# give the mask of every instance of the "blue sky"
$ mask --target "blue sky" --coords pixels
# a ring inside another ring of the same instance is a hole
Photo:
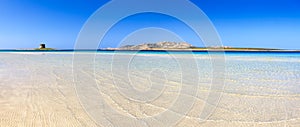
[[[225,46],[242,47],[261,47],[272,48],[295,49],[300,49],[300,0],[192,0],[193,3],[203,10],[215,26]],[[69,49],[73,48],[76,41],[77,36],[85,22],[97,9],[105,4],[109,0],[0,0],[0,49],[30,48],[38,46],[42,41],[50,47],[61,49]],[[104,40],[105,44],[100,45],[104,47],[112,47],[117,46],[122,39],[128,34],[137,28],[146,27],[162,27],[176,32],[186,40],[196,46],[202,46],[200,42],[197,42],[194,35],[189,29],[184,27],[180,22],[167,16],[156,14],[145,14],[132,16],[119,23],[109,32]],[[168,26],[171,22],[172,27]]]

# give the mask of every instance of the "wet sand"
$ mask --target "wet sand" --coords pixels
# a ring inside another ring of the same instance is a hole
[[[140,118],[140,120],[160,114],[173,105],[179,93],[188,101],[193,98],[194,103],[187,114],[173,113],[183,117],[174,124],[174,126],[184,127],[203,126],[211,127],[212,126],[238,126],[242,127],[253,126],[259,126],[264,127],[268,126],[277,127],[288,126],[295,127],[300,126],[300,58],[254,57],[227,56],[226,61],[226,70],[225,87],[218,105],[211,104],[214,112],[204,121],[199,119],[199,114],[205,105],[210,105],[206,98],[211,90],[210,83],[212,77],[209,62],[209,57],[204,55],[196,56],[198,67],[202,69],[199,73],[200,77],[199,86],[193,88],[199,92],[194,96],[188,91],[180,91],[183,84],[180,83],[181,76],[175,61],[170,60],[165,63],[162,59],[169,59],[161,56],[152,56],[142,55],[134,61],[130,67],[130,77],[135,88],[142,91],[156,85],[154,92],[160,93],[159,88],[160,82],[164,82],[164,90],[157,99],[147,102],[142,102],[131,100],[134,95],[125,95],[120,93],[119,89],[127,89],[127,87],[120,85],[116,90],[114,83],[119,82],[124,83],[122,75],[110,75],[110,58],[105,55],[96,55],[95,63],[97,63],[93,70],[88,70],[91,65],[87,62],[83,67],[77,69],[84,72],[87,76],[93,77],[98,84],[100,94],[107,105],[118,113],[131,118]],[[86,108],[81,105],[74,83],[73,70],[72,66],[74,63],[72,54],[38,53],[29,53],[25,54],[15,53],[0,53],[0,125],[6,127],[13,127],[18,126],[22,127],[59,126],[85,126],[89,127],[98,126],[106,126],[87,114]],[[118,116],[112,116],[110,110],[103,111],[110,116],[106,118],[111,125],[122,126],[130,125],[126,120],[122,119]],[[164,78],[159,71],[155,71],[149,75],[144,75],[150,72],[146,69],[151,65],[173,71]],[[162,61],[160,66],[152,63],[159,59]],[[154,123],[160,122],[162,126],[165,124],[161,120],[153,121]],[[146,122],[145,126],[155,126],[150,122]],[[153,59],[148,63],[144,63],[145,59]],[[112,79],[116,77],[121,80]],[[86,91],[87,94],[91,91]]]

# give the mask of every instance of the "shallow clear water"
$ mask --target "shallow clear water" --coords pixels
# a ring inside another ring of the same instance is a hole
[[[105,127],[107,121],[114,125],[131,126],[132,117],[138,119],[136,125],[147,123],[149,125],[204,126],[300,126],[300,53],[271,53],[229,52],[223,53],[189,52],[120,52],[104,51],[96,52],[9,52],[0,52],[0,119],[0,124],[10,126],[18,125],[39,126],[41,121],[46,126],[56,126],[63,125],[67,121],[70,126],[84,125],[95,126],[88,114],[97,122]],[[98,103],[107,106],[102,114],[91,108],[84,107],[92,102],[81,100],[95,94],[87,88],[98,88],[97,92],[101,94],[102,100]],[[173,115],[172,119],[167,116],[163,118],[176,121],[176,123],[170,123],[159,120],[159,115],[163,116],[165,112]],[[213,62],[225,63],[221,65],[214,66]],[[83,108],[79,103],[78,98],[83,102]],[[96,119],[97,115],[107,119]],[[29,119],[39,118],[34,121]],[[26,109],[20,108],[25,105]],[[214,83],[225,83],[223,84],[212,84]],[[23,119],[18,121],[15,119]]]

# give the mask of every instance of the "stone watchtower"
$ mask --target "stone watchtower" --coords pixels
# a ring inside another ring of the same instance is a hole
[[[40,44],[40,45],[39,49],[43,49],[47,47],[46,46],[45,44]]]

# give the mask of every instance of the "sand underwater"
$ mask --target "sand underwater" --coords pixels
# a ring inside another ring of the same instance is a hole
[[[191,56],[187,54],[177,54],[169,55],[162,53],[143,53],[139,54],[121,53],[117,55],[110,53],[77,53],[79,57],[74,59],[72,52],[0,52],[0,127],[28,127],[85,126],[89,127],[100,126],[146,126],[211,127],[246,127],[250,126],[267,127],[281,127],[285,126],[294,127],[300,127],[300,53],[233,53],[225,55],[224,68],[224,85],[218,84],[221,88],[215,88],[211,86],[212,80],[216,80],[218,73],[214,73],[211,59],[208,54],[202,53]],[[206,100],[212,90],[221,93],[219,100]],[[90,106],[94,103],[103,107]],[[94,102],[88,98],[95,98]],[[89,84],[96,84],[95,87]],[[203,108],[208,105],[209,108]]]

